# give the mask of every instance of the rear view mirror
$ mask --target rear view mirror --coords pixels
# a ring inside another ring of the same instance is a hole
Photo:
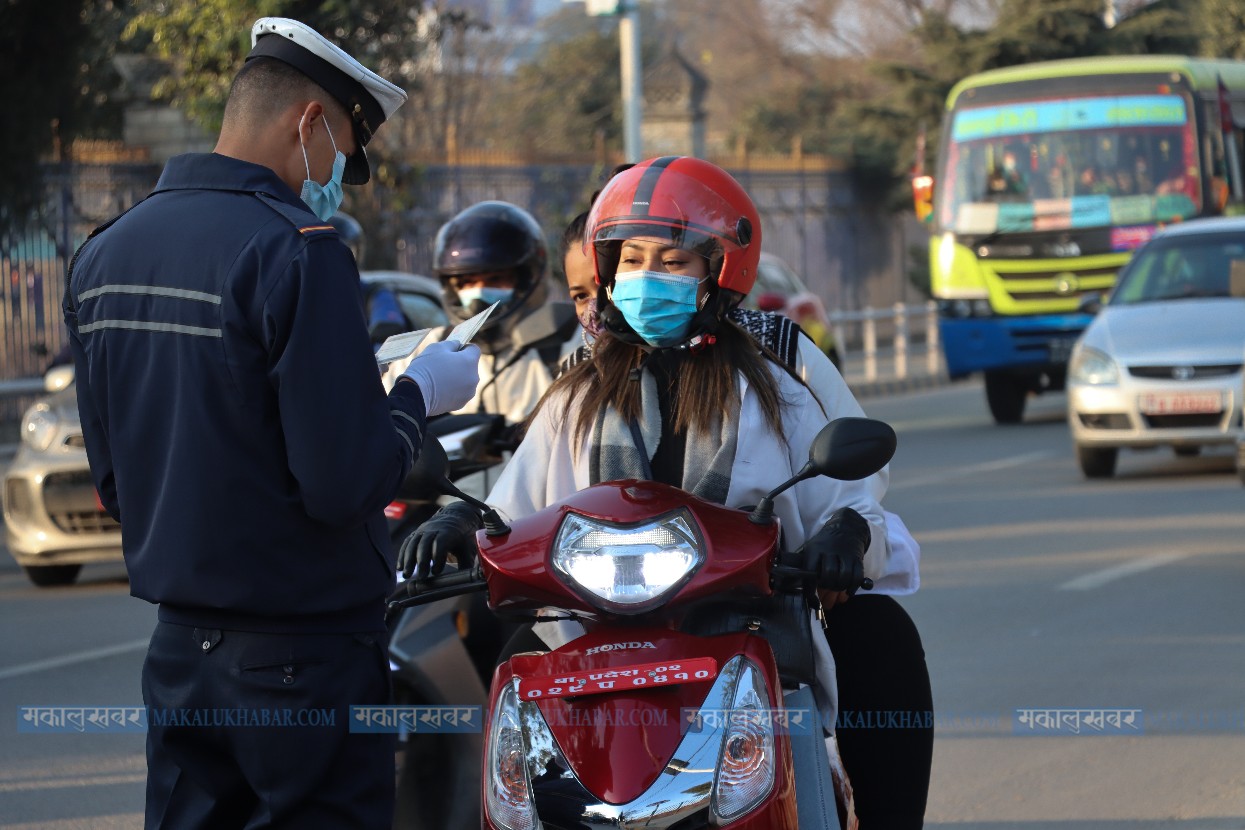
[[[1077,311],[1081,313],[1095,315],[1099,313],[1103,306],[1103,295],[1099,292],[1092,292],[1081,297],[1077,306]]]
[[[400,495],[411,498],[427,498],[435,494],[445,493],[448,485],[447,475],[450,468],[448,457],[437,437],[428,432],[425,436],[422,448],[400,489]]]
[[[880,471],[893,457],[897,444],[897,437],[892,427],[884,422],[866,418],[845,417],[832,421],[818,433],[810,450],[810,461],[801,471],[802,476],[807,470],[813,475],[821,475],[844,481],[860,480]]]
[[[897,444],[897,437],[893,429],[886,423],[868,418],[847,417],[832,420],[816,436],[811,447],[809,460],[792,478],[765,496],[748,517],[753,523],[766,524],[772,520],[773,498],[798,482],[820,475],[846,481],[863,479],[880,471],[893,457]]]
[[[47,371],[44,377],[44,387],[47,392],[58,392],[68,387],[73,383],[75,376],[75,369],[73,365],[62,365],[53,367]]]

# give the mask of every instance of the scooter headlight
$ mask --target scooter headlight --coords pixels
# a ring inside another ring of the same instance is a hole
[[[712,807],[714,814],[723,822],[734,821],[756,808],[772,790],[775,780],[775,738],[767,684],[759,668],[746,659],[734,692],[727,733],[724,737],[713,790]]]
[[[527,769],[525,744],[521,726],[518,700],[513,683],[508,683],[501,692],[493,718],[487,754],[487,780],[485,788],[485,804],[489,819],[502,830],[540,830],[541,824],[535,815]]]
[[[626,614],[643,612],[657,605],[686,582],[704,560],[704,552],[694,518],[685,507],[664,516],[635,525],[613,524],[570,513],[564,519],[554,544],[552,564],[555,571],[587,594],[587,599],[604,610]]]

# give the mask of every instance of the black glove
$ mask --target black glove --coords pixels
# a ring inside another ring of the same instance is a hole
[[[853,596],[864,580],[863,559],[871,541],[871,532],[869,522],[851,507],[843,507],[834,512],[824,527],[808,540],[798,551],[802,556],[804,569],[814,572],[817,576],[817,588],[830,591],[843,591]]]
[[[402,543],[398,551],[397,568],[408,580],[413,572],[417,580],[440,574],[444,568],[449,554],[454,554],[461,568],[469,567],[474,561],[475,547],[475,533],[482,525],[482,518],[475,508],[463,502],[453,502],[442,508],[407,537]]]

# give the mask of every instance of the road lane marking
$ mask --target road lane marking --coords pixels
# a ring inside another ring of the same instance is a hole
[[[1191,556],[1188,552],[1169,552],[1157,554],[1084,574],[1059,586],[1059,590],[1092,590],[1118,579],[1151,570]]]
[[[62,667],[88,661],[146,649],[150,641],[149,637],[120,644],[78,652],[10,667],[0,670],[0,680]]]
[[[105,775],[65,778],[34,779],[11,782],[0,781],[0,793],[27,792],[52,789],[76,789],[93,786],[112,786],[126,784],[143,784],[147,777],[146,773],[135,773],[133,774]]]
[[[887,491],[941,483],[953,478],[960,478],[976,474],[1011,468],[1053,457],[1056,453],[1052,450],[1044,450],[991,461],[965,467],[952,468],[933,475],[909,477],[893,480]]]

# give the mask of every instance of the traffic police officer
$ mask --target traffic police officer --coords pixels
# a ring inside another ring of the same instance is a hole
[[[143,669],[143,695],[149,711],[146,827],[190,828],[269,827],[389,827],[393,818],[393,735],[352,734],[350,706],[388,703],[389,685],[383,615],[395,570],[382,513],[419,452],[426,417],[462,406],[477,388],[479,349],[442,343],[423,352],[386,397],[367,336],[354,259],[327,221],[340,204],[342,184],[364,184],[371,176],[364,146],[407,96],[301,22],[264,17],[252,29],[253,51],[233,81],[215,153],[173,157],[150,197],[91,235],[71,264],[64,306],[77,370],[77,395],[92,474],[103,504],[123,525],[123,547],[133,595],[159,605],[159,618]]]

